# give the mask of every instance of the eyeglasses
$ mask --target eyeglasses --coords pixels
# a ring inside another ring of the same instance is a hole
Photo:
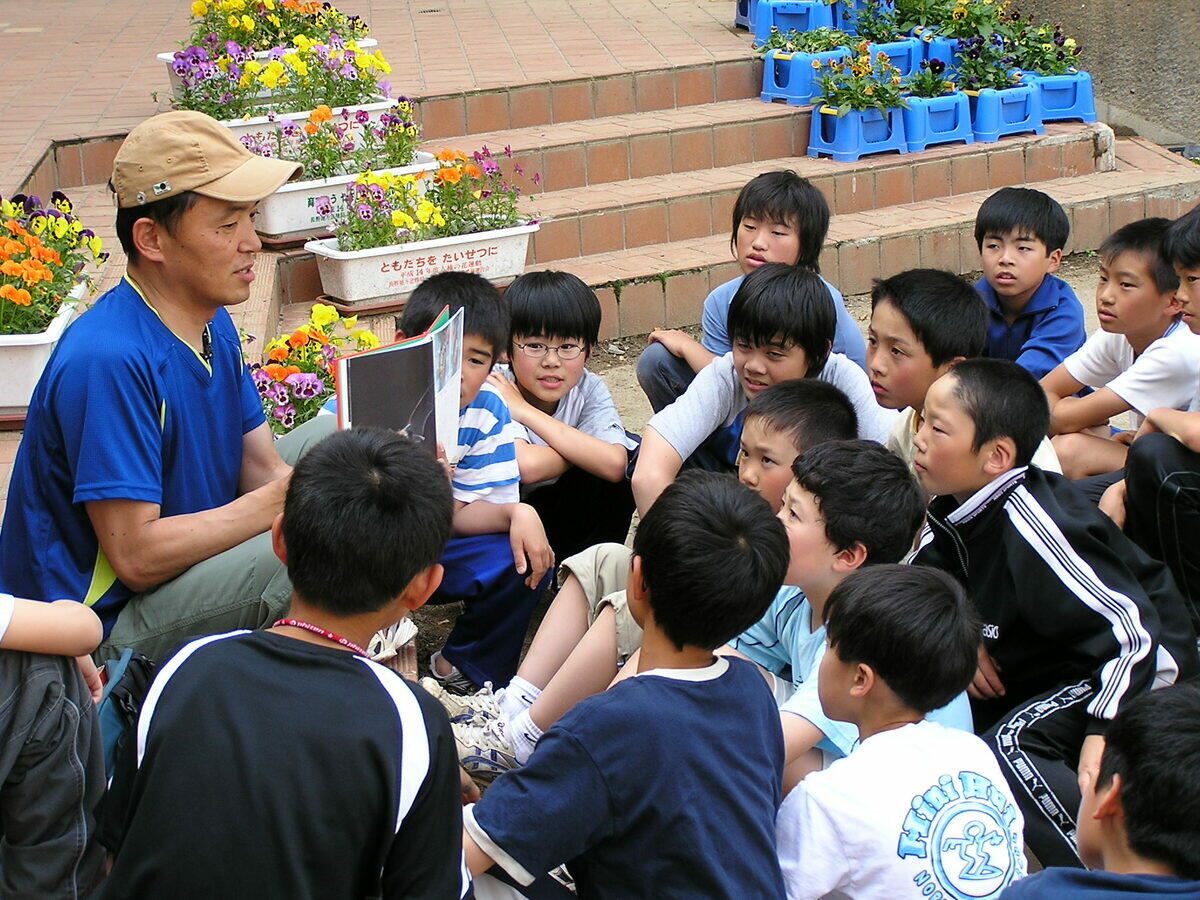
[[[563,361],[569,361],[578,358],[584,349],[580,344],[566,343],[556,346],[548,345],[541,342],[516,343],[516,345],[526,356],[532,359],[540,359],[545,357],[549,351],[554,351],[559,359]]]

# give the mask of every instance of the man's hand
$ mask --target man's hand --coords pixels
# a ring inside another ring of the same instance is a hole
[[[969,696],[976,699],[993,699],[1004,696],[1005,689],[999,675],[999,668],[984,646],[980,646],[978,653],[977,671],[968,691]]]
[[[103,686],[98,669],[90,655],[82,655],[75,658],[76,664],[92,697],[94,704],[98,704],[102,698]]]
[[[524,582],[532,589],[536,587],[546,572],[554,566],[554,555],[549,543],[542,523],[536,511],[525,503],[519,503],[513,510],[509,532],[515,566],[518,573],[528,575]]]
[[[526,425],[525,417],[532,408],[522,395],[516,385],[501,373],[494,372],[488,375],[488,381],[502,397],[508,407],[513,420],[519,424]]]
[[[1080,791],[1085,794],[1094,783],[1098,775],[1101,759],[1105,745],[1105,737],[1100,734],[1092,734],[1085,738],[1081,747],[1077,772]]]
[[[478,786],[464,768],[460,767],[460,788],[462,804],[465,805],[479,801],[481,797],[481,793]]]
[[[1119,528],[1123,529],[1126,521],[1126,481],[1122,479],[1109,486],[1104,492],[1099,503],[1099,507]]]

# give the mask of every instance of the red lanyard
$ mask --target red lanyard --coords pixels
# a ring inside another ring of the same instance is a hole
[[[273,623],[272,627],[287,626],[306,630],[338,644],[363,657],[368,657],[367,653],[363,648],[351,641],[337,634],[305,621],[290,618],[280,619]]]

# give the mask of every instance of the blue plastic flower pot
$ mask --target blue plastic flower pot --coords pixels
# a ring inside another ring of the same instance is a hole
[[[904,127],[908,149],[912,152],[919,152],[932,145],[962,141],[968,145],[974,142],[972,122],[968,97],[959,91],[947,95],[933,98],[907,97],[908,108],[903,110]]]
[[[752,30],[755,22],[757,6],[758,0],[736,0],[735,5],[734,27]]]
[[[1035,73],[1024,73],[1023,80],[1027,83],[1035,86],[1039,95],[1043,121],[1079,120],[1085,122],[1097,122],[1092,78],[1085,70],[1063,75],[1039,75]]]
[[[881,110],[850,111],[840,118],[832,107],[822,107],[813,111],[807,155],[814,158],[824,154],[839,162],[853,162],[863,155],[894,150],[902,154],[908,152],[901,107]]]
[[[1031,132],[1038,134],[1044,133],[1038,89],[1032,84],[1021,84],[1002,90],[988,88],[977,92],[968,92],[975,141],[994,142],[1004,135]]]
[[[823,0],[758,0],[757,12],[752,25],[756,43],[760,44],[766,41],[773,27],[785,33],[791,30],[802,32],[808,31],[821,27],[831,27],[833,21],[831,9]]]
[[[856,21],[858,12],[865,6],[867,0],[835,0],[831,5],[833,23],[832,27],[854,35],[858,34]],[[894,0],[882,0],[881,7],[888,9],[894,9]]]
[[[763,101],[785,100],[788,104],[801,106],[809,104],[819,92],[819,86],[816,81],[817,71],[813,67],[813,62],[818,60],[824,63],[842,60],[849,56],[849,50],[844,48],[818,53],[788,53],[773,49],[763,57],[763,88],[760,96]]]
[[[917,70],[923,58],[922,53],[921,41],[916,38],[909,37],[886,43],[871,43],[868,47],[870,55],[874,57],[880,52],[886,53],[890,59],[892,64],[898,68],[901,77],[907,77]]]
[[[946,77],[952,79],[958,53],[958,39],[944,37],[928,31],[921,34],[913,34],[921,42],[923,59],[928,61],[939,60],[946,66]]]

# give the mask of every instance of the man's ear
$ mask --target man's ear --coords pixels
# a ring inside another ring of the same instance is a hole
[[[1062,249],[1060,248],[1048,254],[1048,274],[1052,274],[1058,270],[1061,264],[1063,253]]]
[[[274,553],[281,563],[286,567],[287,563],[287,550],[282,531],[283,514],[282,512],[276,516],[270,528],[272,548]]]
[[[983,471],[994,478],[1014,467],[1016,454],[1015,443],[1011,437],[1003,436],[988,442],[982,450],[984,455],[983,464]]]
[[[867,549],[862,542],[856,542],[852,547],[838,552],[834,559],[834,569],[839,572],[850,573],[860,568],[865,564],[868,554]]]
[[[872,667],[863,663],[857,663],[850,691],[851,697],[861,700],[869,694],[876,684],[877,677]]]
[[[143,217],[136,220],[132,227],[132,240],[140,258],[152,262],[162,262],[164,257],[162,245],[164,228],[162,225],[147,217]]]
[[[1103,788],[1093,788],[1097,795],[1094,817],[1098,819],[1117,817],[1123,818],[1123,804],[1121,796],[1122,784],[1120,775],[1114,773],[1109,784]]]

